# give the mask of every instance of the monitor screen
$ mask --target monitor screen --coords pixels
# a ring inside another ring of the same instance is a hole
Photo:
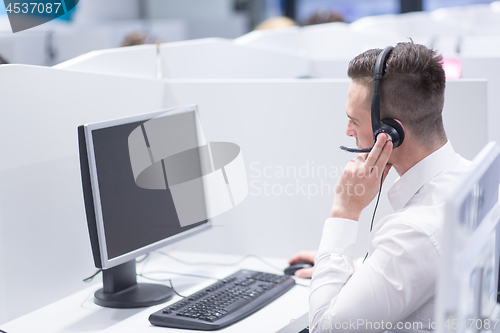
[[[85,145],[88,161],[82,161],[82,174],[87,164],[91,186],[85,192],[85,177],[83,177],[87,216],[96,267],[101,268],[112,267],[209,227],[210,223],[206,220],[184,226],[180,223],[172,195],[167,182],[168,175],[165,174],[166,189],[150,189],[139,186],[135,177],[129,149],[129,137],[133,131],[139,128],[148,121],[160,115],[168,114],[169,110],[82,126],[80,143]],[[196,112],[196,108],[192,106],[179,109],[183,112]],[[176,145],[175,139],[170,142],[164,142],[165,145]],[[178,108],[169,111],[177,114]],[[192,127],[196,133],[196,123]]]
[[[129,154],[128,143],[128,137],[133,130],[141,125],[146,121],[140,121],[109,127],[92,131],[93,145],[100,197],[103,223],[108,259],[112,259],[155,243],[200,225],[205,221],[181,227],[170,190],[152,190],[139,187],[134,180]]]

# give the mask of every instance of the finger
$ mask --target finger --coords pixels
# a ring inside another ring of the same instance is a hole
[[[368,157],[369,153],[359,153],[359,154],[358,156],[363,158],[363,160],[366,160]]]
[[[295,272],[295,276],[297,277],[304,278],[311,278],[312,276],[313,268],[311,267],[312,268],[307,268],[298,270]]]
[[[374,146],[372,150],[368,155],[367,160],[366,158],[365,170],[366,172],[370,172],[371,168],[374,166],[378,159],[383,149],[385,144],[387,141],[387,136],[385,133],[381,133],[381,134],[377,136],[377,139]]]
[[[376,176],[380,178],[382,170],[383,171],[384,171],[390,156],[391,155],[393,146],[392,141],[387,141],[379,157],[374,166],[374,170],[372,171],[376,172]]]
[[[296,254],[290,258],[288,263],[291,264],[293,264],[301,262],[310,261],[310,257],[309,252],[303,251]]]

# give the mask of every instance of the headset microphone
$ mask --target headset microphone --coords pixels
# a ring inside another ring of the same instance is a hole
[[[340,146],[340,149],[350,152],[355,153],[369,153],[373,148],[373,146],[369,148],[349,148],[344,146]]]
[[[350,148],[343,146],[339,147],[343,150],[355,153],[366,153],[370,152],[375,144],[378,135],[385,132],[388,136],[388,139],[393,142],[393,148],[399,147],[402,143],[404,139],[404,131],[401,125],[393,119],[380,119],[380,101],[379,86],[385,71],[386,63],[390,53],[394,48],[390,46],[383,49],[378,56],[375,64],[374,77],[374,93],[371,102],[371,119],[374,138],[374,143],[372,147],[368,148]]]

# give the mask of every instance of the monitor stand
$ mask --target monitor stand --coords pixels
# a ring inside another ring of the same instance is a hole
[[[157,284],[137,283],[136,274],[136,262],[135,259],[103,271],[103,288],[95,292],[95,303],[100,306],[114,308],[132,308],[145,307],[160,304],[169,300],[174,294],[172,288],[162,285]]]

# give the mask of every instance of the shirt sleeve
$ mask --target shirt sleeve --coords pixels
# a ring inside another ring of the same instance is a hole
[[[354,275],[352,253],[357,234],[358,221],[330,218],[325,223],[322,237],[315,263],[311,284],[309,320],[312,332],[330,332],[334,331],[351,332],[384,332],[389,322],[395,325],[409,316],[433,296],[440,258],[428,236],[414,225],[403,223],[385,223],[374,236],[371,243],[372,252],[363,264],[358,267]]]

